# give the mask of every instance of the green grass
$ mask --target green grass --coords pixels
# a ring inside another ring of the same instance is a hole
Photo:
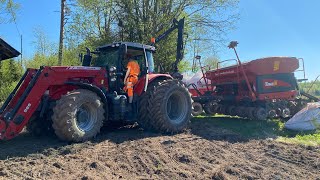
[[[282,142],[293,143],[307,145],[320,146],[320,130],[316,131],[301,132],[297,131],[293,131],[285,129],[284,126],[285,122],[279,119],[275,119],[264,121],[258,121],[232,117],[220,115],[217,115],[212,117],[199,116],[194,118],[193,121],[206,121],[215,126],[230,130],[235,133],[236,133],[245,138],[250,139],[261,139],[272,138]]]

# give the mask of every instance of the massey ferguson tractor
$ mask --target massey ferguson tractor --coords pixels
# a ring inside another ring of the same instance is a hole
[[[38,69],[27,69],[23,76],[0,110],[0,139],[7,140],[16,137],[27,125],[27,129],[35,134],[40,134],[52,131],[62,140],[78,142],[87,140],[96,136],[103,125],[109,122],[121,122],[125,121],[138,122],[143,128],[172,133],[181,131],[186,127],[191,117],[192,100],[186,86],[178,79],[173,77],[181,77],[177,70],[177,65],[183,55],[183,46],[182,42],[184,19],[178,21],[174,20],[173,26],[167,31],[156,39],[155,43],[166,37],[174,29],[178,28],[177,58],[173,66],[176,72],[170,74],[158,74],[154,72],[154,65],[153,54],[155,50],[154,46],[128,42],[113,43],[98,47],[93,53],[88,49],[82,60],[82,66],[43,66]],[[127,95],[123,90],[127,53],[137,60],[141,69],[139,80],[134,88],[133,104],[128,104]]]
[[[238,59],[233,59],[236,63],[236,65],[225,67],[219,67],[222,62],[218,62],[217,69],[204,71],[204,67],[201,67],[202,73],[202,87],[194,83],[188,85],[194,101],[193,106],[193,115],[200,115],[204,109],[206,114],[211,115],[216,113],[247,118],[250,119],[264,120],[268,118],[273,118],[277,117],[285,119],[293,115],[303,108],[307,102],[320,100],[318,98],[299,90],[298,82],[293,73],[299,69],[299,61],[303,63],[303,59],[299,59],[294,57],[273,57],[263,58],[243,63],[240,61],[235,48],[238,42],[234,41],[230,43],[229,48],[233,48]],[[200,66],[201,66],[200,59],[198,58]],[[299,81],[307,80],[304,78]]]

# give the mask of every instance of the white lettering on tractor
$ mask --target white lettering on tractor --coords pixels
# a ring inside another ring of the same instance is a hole
[[[265,87],[270,87],[277,86],[277,81],[273,81],[275,82],[265,82]]]
[[[28,104],[24,110],[24,113],[28,113],[27,112],[30,108],[31,107],[31,103],[28,103]]]

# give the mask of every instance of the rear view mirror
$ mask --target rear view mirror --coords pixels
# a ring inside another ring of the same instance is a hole
[[[90,66],[92,58],[89,48],[86,47],[86,49],[87,53],[83,56],[82,66]]]

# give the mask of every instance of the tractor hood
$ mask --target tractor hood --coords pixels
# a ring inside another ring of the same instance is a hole
[[[20,54],[21,53],[12,47],[2,39],[0,37],[0,61],[8,59],[19,56]]]

